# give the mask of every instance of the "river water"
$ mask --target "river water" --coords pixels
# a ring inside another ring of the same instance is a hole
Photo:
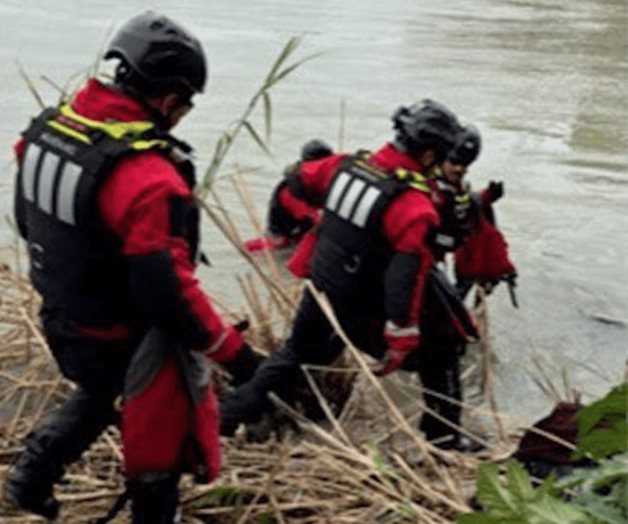
[[[177,132],[197,147],[200,167],[206,166],[218,136],[239,115],[289,36],[305,35],[295,57],[323,53],[280,83],[273,92],[273,160],[260,151],[251,140],[243,137],[229,155],[223,173],[243,169],[260,214],[284,164],[295,159],[301,142],[316,136],[347,149],[375,148],[391,137],[389,116],[397,106],[431,96],[481,128],[485,148],[469,174],[476,188],[491,180],[504,180],[507,194],[497,207],[499,220],[519,269],[519,310],[512,309],[505,289],[498,289],[491,298],[490,311],[493,342],[498,355],[496,387],[499,405],[505,412],[532,417],[545,411],[549,404],[530,376],[539,375],[532,362],[536,357],[556,383],[564,370],[587,400],[603,393],[622,378],[628,350],[628,209],[628,7],[625,0],[458,0],[320,1],[270,0],[185,0],[174,2],[155,0],[150,4],[191,28],[204,43],[210,60],[211,78],[208,92]],[[146,8],[141,1],[33,0],[0,0],[0,64],[3,117],[0,121],[0,215],[10,214],[13,168],[10,145],[38,106],[19,75],[17,61],[23,66],[48,104],[59,96],[42,75],[61,85],[90,67],[114,25]],[[207,222],[204,245],[214,265],[200,272],[206,288],[234,305],[242,302],[234,275],[247,269]],[[217,187],[246,234],[254,234],[231,184],[220,180]],[[10,246],[14,235],[3,219],[0,246]],[[257,115],[252,122],[263,130],[263,120]]]

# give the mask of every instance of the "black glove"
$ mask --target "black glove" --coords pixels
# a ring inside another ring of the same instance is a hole
[[[250,380],[258,367],[265,357],[255,351],[245,342],[238,352],[233,360],[223,363],[223,365],[226,370],[232,377],[232,385],[237,386]]]
[[[498,182],[494,181],[490,181],[487,190],[488,194],[490,198],[493,203],[503,197],[504,193],[504,183],[501,181]]]

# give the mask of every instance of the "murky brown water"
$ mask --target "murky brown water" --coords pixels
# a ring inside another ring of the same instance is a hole
[[[507,198],[498,205],[499,218],[520,270],[520,310],[510,308],[505,290],[500,288],[491,300],[492,331],[499,356],[497,389],[499,404],[509,412],[531,416],[548,406],[529,376],[532,356],[538,353],[554,377],[565,367],[573,384],[589,395],[599,395],[620,379],[628,351],[628,241],[628,105],[628,8],[625,0],[453,0],[437,3],[426,0],[373,0],[298,2],[288,0],[192,1],[168,2],[157,0],[151,3],[194,29],[206,45],[211,63],[211,89],[178,132],[198,147],[201,167],[206,165],[218,134],[238,115],[268,69],[273,58],[290,35],[306,34],[299,56],[324,52],[274,91],[273,151],[277,160],[270,160],[244,138],[229,156],[228,166],[261,168],[247,177],[261,212],[283,164],[293,159],[302,141],[316,135],[338,144],[341,103],[347,108],[342,140],[344,148],[375,147],[390,137],[389,115],[398,105],[430,96],[444,102],[482,130],[486,147],[471,173],[477,187],[494,178],[506,181]],[[10,145],[36,105],[19,76],[14,61],[18,59],[35,79],[47,102],[55,99],[54,89],[36,78],[41,73],[61,84],[93,61],[112,25],[143,9],[144,2],[74,1],[12,0],[0,0],[0,62],[3,117],[0,121],[0,160],[4,177],[0,184],[0,213],[10,213],[11,187]],[[202,273],[208,289],[238,301],[233,251],[208,227],[205,244],[215,267]],[[229,183],[219,185],[234,214],[247,221]],[[12,241],[9,228],[2,226],[0,246]]]

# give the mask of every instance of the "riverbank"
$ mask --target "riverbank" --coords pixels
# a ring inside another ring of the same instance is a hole
[[[491,427],[497,415],[486,406],[468,405],[482,418],[491,434],[486,450],[475,455],[441,451],[428,444],[415,429],[422,402],[398,402],[404,398],[420,399],[420,389],[401,375],[382,382],[375,378],[360,353],[350,350],[342,363],[319,374],[314,394],[321,403],[327,416],[317,425],[295,414],[295,423],[281,426],[286,430],[261,443],[245,442],[243,435],[222,440],[226,462],[221,477],[210,486],[194,487],[188,479],[183,487],[183,522],[200,523],[215,517],[221,522],[422,522],[440,524],[453,522],[459,514],[469,511],[478,467],[485,460],[501,460],[510,454],[522,428],[512,418],[499,417],[501,430]],[[0,307],[0,410],[3,415],[0,425],[0,480],[4,478],[20,450],[24,436],[35,427],[68,395],[73,386],[59,376],[37,322],[38,298],[26,279],[5,266],[0,269],[1,302]],[[111,427],[79,462],[70,468],[56,494],[63,503],[62,523],[78,523],[104,514],[123,490],[118,431]],[[270,352],[281,340],[290,316],[290,305],[298,293],[293,283],[281,289],[286,302],[269,299],[252,278],[244,276],[241,281],[248,294],[251,326],[246,335],[251,343]],[[0,520],[8,523],[27,522],[24,516],[2,506]],[[126,522],[128,516],[125,512],[113,522]],[[344,390],[342,405],[338,405],[339,391]]]

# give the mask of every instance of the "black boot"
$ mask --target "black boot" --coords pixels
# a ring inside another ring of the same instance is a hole
[[[178,487],[179,473],[148,473],[127,481],[131,502],[133,524],[174,524],[177,513],[179,494]]]
[[[65,466],[77,460],[98,436],[115,418],[112,395],[95,395],[79,387],[62,407],[44,426],[29,434],[25,441],[25,448],[7,479],[4,487],[6,499],[15,506],[50,519],[56,518],[59,510],[59,503],[53,498],[53,485],[61,479]]]
[[[63,471],[62,467],[46,457],[44,448],[38,440],[36,435],[32,433],[26,438],[26,448],[16,463],[13,470],[7,479],[4,488],[4,496],[12,504],[18,508],[41,516],[53,520],[58,516],[59,504],[53,495],[53,485],[61,476]]]

